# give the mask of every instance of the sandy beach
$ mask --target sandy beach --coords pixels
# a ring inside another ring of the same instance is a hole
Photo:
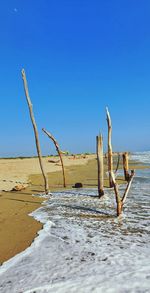
[[[34,239],[38,231],[42,228],[42,224],[36,221],[31,217],[28,214],[40,207],[43,199],[31,196],[44,191],[42,174],[41,176],[39,165],[38,158],[17,159],[0,159],[0,215],[0,264],[22,251],[30,245]],[[96,187],[97,183],[97,170],[96,155],[91,155],[64,156],[64,161],[67,185],[67,188],[71,189],[76,182],[81,182],[85,188],[90,187]],[[62,175],[61,168],[58,157],[46,157],[44,160],[44,166],[48,176],[49,185],[50,191],[64,189],[62,183]],[[17,185],[23,185],[26,187],[21,191],[10,191]],[[105,186],[109,185],[108,184],[107,178],[105,178]],[[118,182],[123,183],[124,181],[120,178],[118,178]],[[129,166],[136,168],[135,163],[134,166]],[[136,166],[141,168],[139,165]]]
[[[57,157],[51,157],[44,158],[44,165],[48,176],[49,188],[52,193],[48,200],[43,197],[31,195],[39,195],[44,192],[43,180],[40,170],[37,158],[23,159],[0,159],[1,183],[1,190],[6,190],[0,192],[0,260],[2,277],[0,287],[5,292],[22,292],[32,287],[34,292],[40,290],[47,292],[59,292],[63,287],[63,292],[70,292],[71,288],[77,287],[76,278],[74,281],[74,269],[77,275],[77,280],[81,278],[81,273],[92,276],[90,281],[84,277],[78,289],[80,292],[81,286],[87,288],[87,292],[91,292],[91,284],[95,284],[95,288],[107,287],[107,279],[104,274],[99,274],[99,267],[103,271],[108,270],[109,278],[112,287],[116,286],[113,276],[114,269],[118,268],[118,275],[120,279],[118,287],[122,284],[122,276],[124,276],[124,266],[128,267],[129,255],[131,259],[131,265],[130,274],[134,276],[139,271],[138,282],[147,288],[149,282],[143,283],[143,279],[145,274],[140,273],[141,266],[148,266],[147,251],[147,247],[139,246],[140,236],[136,235],[137,240],[133,241],[130,235],[132,231],[135,240],[135,230],[142,231],[141,225],[138,218],[136,222],[136,229],[131,229],[132,221],[134,226],[137,215],[142,216],[145,211],[141,210],[150,205],[142,198],[137,198],[137,192],[136,187],[138,182],[144,178],[140,176],[145,173],[146,179],[149,173],[149,166],[133,160],[129,162],[129,169],[141,169],[136,171],[137,175],[131,191],[131,197],[127,202],[125,213],[129,216],[116,221],[115,200],[113,190],[108,188],[105,189],[105,200],[100,200],[97,196],[97,164],[96,155],[78,155],[74,156],[64,156],[64,160],[67,188],[63,187],[62,173],[60,164]],[[104,162],[104,187],[108,187],[107,160],[105,157]],[[125,183],[122,173],[122,162],[121,160],[117,180],[118,184]],[[17,185],[20,186],[24,185],[26,187],[20,191],[9,191]],[[82,183],[83,187],[81,190],[73,188],[76,182]],[[116,167],[117,161],[117,156],[114,156],[114,168]],[[122,262],[118,267],[115,263],[121,260],[122,258]],[[134,287],[134,282],[130,281],[129,287]],[[61,281],[67,276],[68,283]],[[143,188],[147,188],[148,183],[146,180]],[[143,235],[146,235],[147,226],[143,226],[145,230]],[[137,254],[142,256],[141,260],[137,259]],[[49,220],[44,221],[44,216],[49,217]],[[130,247],[128,256],[127,251],[128,245]],[[124,190],[124,186],[120,186],[120,189]],[[34,210],[34,217],[30,215]],[[134,262],[135,268],[133,273],[133,264]],[[57,284],[57,279],[62,282]],[[47,283],[47,275],[50,280]],[[18,276],[21,281],[21,283],[18,282]],[[36,237],[39,231],[40,236]],[[129,225],[128,230],[125,225]],[[41,239],[44,239],[41,245]],[[137,244],[135,248],[135,241]],[[113,252],[117,249],[116,253]],[[111,265],[108,264],[112,261]]]

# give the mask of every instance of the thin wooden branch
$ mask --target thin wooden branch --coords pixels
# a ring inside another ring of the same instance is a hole
[[[122,198],[122,204],[123,206],[125,202],[130,189],[133,179],[134,175],[135,175],[135,171],[133,170],[131,170],[131,175],[129,177],[128,183],[125,190],[124,194]]]
[[[60,149],[58,144],[56,140],[53,136],[52,134],[51,134],[43,128],[42,127],[42,131],[53,141],[56,148],[56,152],[57,151],[60,158],[61,163],[62,167],[63,179],[63,186],[66,187],[66,183],[65,174],[64,166],[62,157],[62,153],[63,153]]]
[[[117,216],[119,216],[121,214],[122,210],[122,203],[119,193],[118,185],[116,181],[115,176],[113,171],[111,171],[110,174],[112,181],[115,193],[116,202],[117,206]]]
[[[123,153],[122,157],[123,155],[123,162],[124,176],[126,181],[129,181],[130,179],[129,171],[127,170],[129,170],[128,159],[128,153],[127,152]]]
[[[118,158],[116,167],[115,174],[117,173],[119,167],[120,161],[120,154],[118,152]]]
[[[111,173],[113,170],[113,159],[112,146],[111,142],[112,130],[112,125],[109,110],[108,112],[108,108],[106,108],[107,123],[108,127],[108,164],[109,180],[109,186],[112,187],[113,187],[112,176],[111,178]]]
[[[30,116],[34,131],[36,146],[37,151],[38,155],[39,161],[40,166],[44,180],[45,189],[45,193],[48,194],[49,192],[48,182],[46,174],[44,170],[44,168],[42,158],[40,145],[39,141],[38,132],[34,116],[33,112],[32,105],[29,94],[27,82],[25,71],[26,70],[22,69],[22,77],[24,85],[24,89],[26,97],[27,102],[28,104]]]
[[[96,137],[97,145],[97,157],[98,173],[98,191],[99,197],[103,196],[104,194],[104,177],[103,173],[104,175],[103,166],[104,166],[103,159],[103,140],[102,135]]]

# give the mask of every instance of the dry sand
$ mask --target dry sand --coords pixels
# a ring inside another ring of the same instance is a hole
[[[0,159],[0,191],[4,190],[6,191],[10,191],[15,185],[20,184],[20,183],[25,185],[26,186],[29,182],[29,176],[35,174],[40,174],[41,172],[39,165],[39,163],[38,158],[27,158],[19,159],[21,158],[18,158],[14,159]],[[87,156],[82,155],[78,156],[66,156],[63,157],[64,163],[65,166],[76,165],[85,165],[88,161],[89,160],[96,156],[94,155],[89,155]],[[44,166],[46,172],[54,172],[59,171],[61,170],[61,166],[59,162],[58,163],[59,159],[56,155],[56,157],[47,157],[43,158]],[[50,160],[52,161],[56,161],[56,163],[47,162]]]

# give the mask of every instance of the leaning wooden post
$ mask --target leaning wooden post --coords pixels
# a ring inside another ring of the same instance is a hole
[[[113,187],[113,185],[111,173],[113,170],[113,159],[112,146],[111,141],[112,131],[112,127],[110,115],[107,107],[106,109],[107,120],[108,130],[108,165],[109,181],[109,187]]]
[[[98,174],[98,191],[99,197],[103,196],[104,194],[104,177],[103,172],[104,174],[103,167],[103,139],[101,134],[100,136],[96,136],[97,148],[97,158]]]
[[[125,202],[130,188],[135,174],[135,170],[131,170],[131,175],[129,175],[128,183],[125,190],[124,194],[122,198],[122,204],[123,206]]]
[[[40,166],[44,180],[45,189],[45,193],[48,194],[49,192],[48,182],[46,174],[44,170],[42,158],[40,146],[38,134],[38,132],[34,116],[33,112],[32,105],[29,94],[27,82],[26,77],[25,71],[26,70],[22,69],[22,75],[24,86],[24,87],[26,98],[28,104],[30,116],[34,131],[36,146],[39,160]]]
[[[128,153],[126,152],[124,153],[123,153],[122,157],[123,155],[123,162],[124,176],[126,181],[129,181],[130,176],[128,170],[129,170],[128,159]]]
[[[119,193],[118,185],[116,181],[115,176],[112,170],[110,173],[110,174],[112,181],[115,193],[116,202],[117,206],[117,216],[119,216],[121,214],[122,210],[122,203]]]
[[[65,174],[64,166],[62,157],[62,153],[63,153],[59,148],[59,146],[57,142],[53,136],[51,135],[53,134],[51,134],[43,128],[42,129],[45,134],[47,134],[47,135],[51,140],[52,138],[52,140],[54,143],[57,151],[60,158],[61,163],[62,167],[63,179],[63,183],[64,187],[66,187],[66,183]]]

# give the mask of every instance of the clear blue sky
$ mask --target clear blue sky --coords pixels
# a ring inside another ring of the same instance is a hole
[[[40,133],[41,145],[43,154],[53,153],[55,149],[46,136],[42,132],[40,128],[44,127],[51,132],[57,138],[63,149],[72,152],[95,152],[95,137],[101,130],[104,135],[104,141],[106,147],[106,129],[105,106],[108,106],[111,114],[113,126],[113,145],[114,151],[122,150],[139,151],[150,149],[150,0],[144,0],[91,0],[6,0],[1,2],[0,17],[0,134],[0,156],[23,156],[36,154],[33,132],[24,93],[20,69],[25,68],[31,98],[33,103],[35,116]]]

